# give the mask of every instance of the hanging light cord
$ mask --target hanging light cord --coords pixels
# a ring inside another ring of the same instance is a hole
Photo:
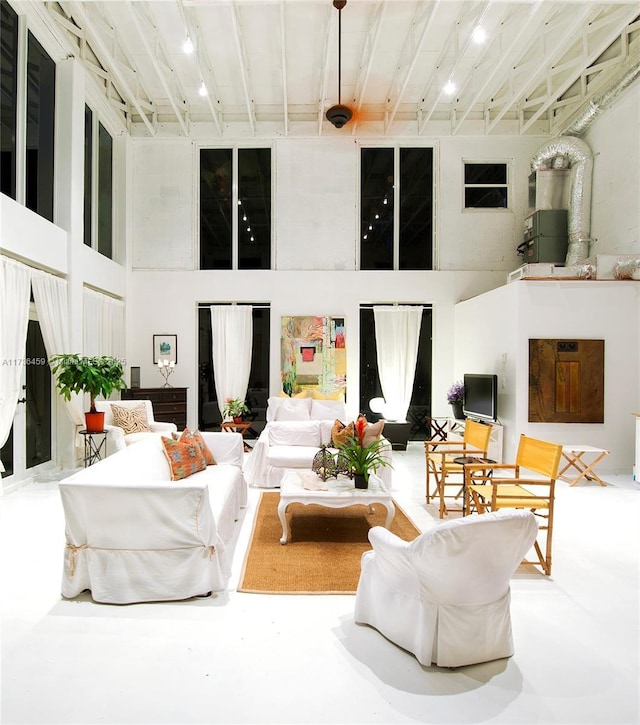
[[[341,17],[342,7],[339,7],[338,10],[339,15],[338,24],[338,104],[341,104]]]

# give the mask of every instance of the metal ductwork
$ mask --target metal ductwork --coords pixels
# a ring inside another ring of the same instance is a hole
[[[607,88],[592,98],[587,107],[571,124],[564,132],[564,135],[573,136],[581,136],[595,119],[609,107],[618,96],[640,76],[640,59],[634,63]]]
[[[580,139],[570,136],[562,136],[546,143],[539,148],[531,162],[531,170],[535,171],[545,168],[561,168],[569,166],[571,170],[568,215],[568,248],[565,262],[566,266],[580,264],[589,256],[591,191],[593,162],[593,156],[588,145]]]
[[[570,166],[571,172],[568,215],[568,248],[565,265],[579,265],[589,256],[591,195],[593,156],[588,145],[576,137],[582,135],[601,113],[605,111],[624,90],[640,77],[640,60],[636,60],[632,65],[606,88],[590,100],[586,109],[565,130],[563,135],[545,144],[538,150],[531,163],[531,167],[533,171],[543,168],[554,168]]]

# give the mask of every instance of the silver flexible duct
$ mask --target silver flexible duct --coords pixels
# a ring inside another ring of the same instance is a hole
[[[630,258],[632,259],[620,260],[614,265],[614,279],[632,279],[636,280],[640,279],[640,258]]]
[[[593,163],[593,155],[588,145],[582,140],[572,136],[562,136],[546,143],[539,148],[531,162],[531,170],[535,171],[545,168],[555,168],[568,165],[571,169],[568,217],[568,246],[565,265],[578,265],[589,256],[591,191]]]
[[[592,98],[587,107],[579,117],[573,121],[569,127],[564,131],[564,135],[573,136],[581,136],[592,122],[605,110],[609,107],[618,96],[640,76],[640,59],[632,65],[607,88],[603,91]]]

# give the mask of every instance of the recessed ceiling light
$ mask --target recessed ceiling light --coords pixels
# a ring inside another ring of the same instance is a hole
[[[476,26],[472,34],[472,38],[475,43],[481,44],[486,41],[487,34],[485,30],[482,26]]]
[[[194,47],[192,42],[189,36],[188,35],[183,45],[183,51],[185,54],[189,54],[193,53]]]
[[[456,92],[456,87],[454,83],[450,79],[445,85],[443,89],[443,92],[447,95],[452,95]]]

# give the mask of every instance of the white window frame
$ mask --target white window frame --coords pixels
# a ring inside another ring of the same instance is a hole
[[[462,192],[461,207],[463,213],[509,212],[512,211],[513,196],[512,183],[512,171],[513,159],[474,159],[463,159],[461,172],[462,176],[461,181]],[[465,192],[467,188],[502,189],[507,189],[507,207],[466,207],[465,202]],[[469,184],[465,183],[465,170],[467,165],[504,165],[506,168],[506,183],[502,184]]]

